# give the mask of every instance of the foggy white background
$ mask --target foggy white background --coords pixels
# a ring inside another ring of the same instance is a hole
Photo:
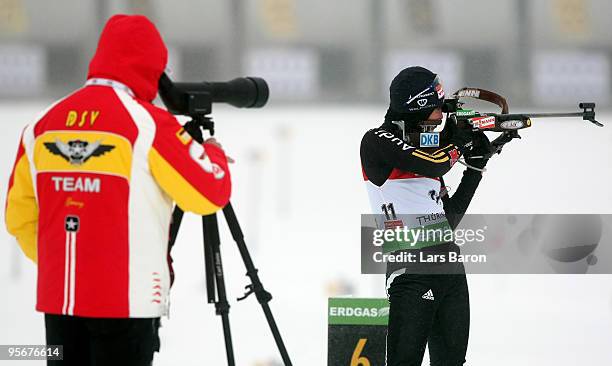
[[[219,106],[214,112],[219,140],[237,162],[232,166],[233,202],[264,285],[275,296],[270,304],[295,365],[326,365],[327,296],[384,297],[384,278],[378,275],[360,275],[359,247],[360,215],[370,210],[359,165],[359,142],[364,131],[378,125],[385,111],[384,105],[334,107],[314,105],[306,107],[269,107],[259,110],[238,110]],[[612,361],[612,275],[470,275],[471,305],[471,333],[467,359],[469,365],[609,365]],[[534,126],[522,132],[523,139],[511,142],[500,156],[493,157],[469,211],[475,213],[612,213],[612,192],[609,187],[612,176],[611,114],[598,116],[607,126],[601,129],[579,119],[557,120],[534,120]],[[155,365],[224,365],[225,355],[220,318],[214,315],[214,306],[207,304],[204,289],[202,238],[199,218],[187,215],[174,250],[176,281],[171,293],[170,319],[163,320],[161,353],[155,355]],[[16,243],[4,230],[0,231],[0,344],[44,344],[43,316],[34,311],[36,268],[20,252]],[[234,302],[248,282],[238,251],[222,223],[222,247],[237,365],[275,365],[281,363],[264,317],[254,296],[241,303]],[[0,178],[3,198],[22,127],[46,106],[44,102],[0,103],[0,144],[2,151]],[[458,183],[463,167],[456,164],[446,181],[452,187]],[[18,365],[42,363],[20,361]]]
[[[152,18],[169,46],[171,77],[179,81],[224,80],[246,75],[263,76],[271,85],[271,102],[262,110],[238,110],[215,105],[218,137],[232,158],[233,202],[262,281],[274,297],[270,304],[295,365],[326,365],[328,296],[384,297],[383,276],[360,275],[360,214],[370,212],[359,162],[359,145],[363,132],[380,124],[386,109],[389,81],[401,68],[418,63],[440,74],[448,93],[464,85],[492,89],[507,97],[512,111],[574,110],[578,101],[597,101],[603,129],[577,119],[538,120],[492,160],[468,212],[477,213],[612,213],[612,102],[612,39],[610,35],[611,2],[603,0],[233,0],[53,0],[0,0],[0,196],[4,198],[20,132],[50,101],[82,85],[101,28],[108,17],[116,13],[142,13]],[[612,365],[612,275],[470,275],[471,329],[467,365],[602,366]],[[170,319],[163,320],[161,353],[156,355],[155,365],[225,365],[225,353],[220,319],[206,302],[201,229],[199,218],[187,215],[174,250],[176,281],[171,293]],[[0,229],[0,344],[44,344],[43,316],[35,312],[36,270],[5,231]],[[248,281],[239,254],[227,231],[222,231],[222,247],[237,365],[277,366],[281,361],[256,298],[236,303]],[[445,180],[449,186],[456,187],[464,167],[457,164]],[[15,365],[44,364],[20,361]]]

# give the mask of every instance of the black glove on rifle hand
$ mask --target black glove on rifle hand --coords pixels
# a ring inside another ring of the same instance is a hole
[[[464,156],[467,164],[471,166],[479,169],[483,169],[486,165],[490,156],[493,151],[493,148],[489,140],[484,132],[480,131],[472,132],[473,144],[471,150],[465,153]]]

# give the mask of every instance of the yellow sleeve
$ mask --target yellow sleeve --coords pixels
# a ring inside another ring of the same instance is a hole
[[[154,178],[163,191],[171,197],[182,210],[200,215],[208,215],[216,212],[224,207],[229,201],[231,193],[231,179],[226,156],[222,149],[211,144],[200,144],[191,138],[174,117],[166,112],[162,113],[153,110],[156,123],[156,134],[148,156],[151,173]]]
[[[161,187],[176,203],[182,210],[200,215],[208,215],[216,212],[223,207],[214,203],[193,184],[188,180],[173,166],[153,147],[149,154],[149,162],[153,177]]]
[[[37,229],[39,213],[30,171],[30,164],[24,150],[23,144],[20,144],[16,160],[10,180],[5,209],[5,218],[7,231],[16,238],[26,256],[36,263],[37,261]]]

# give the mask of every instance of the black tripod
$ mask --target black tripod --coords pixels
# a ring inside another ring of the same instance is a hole
[[[205,269],[208,303],[214,303],[217,315],[221,316],[226,348],[228,366],[235,366],[234,356],[229,319],[229,310],[230,306],[227,300],[220,249],[219,228],[216,214],[202,216],[204,247]],[[247,271],[246,275],[250,278],[251,284],[247,285],[245,294],[237,300],[243,300],[254,293],[263,310],[267,321],[282,358],[285,366],[291,366],[292,364],[268,303],[272,299],[272,295],[263,287],[245,242],[244,236],[230,202],[223,209],[223,213],[233,238],[237,245]],[[184,129],[198,142],[203,143],[202,129],[208,130],[214,135],[214,126],[210,118],[198,115],[184,125]],[[174,245],[184,213],[177,205],[173,213],[170,229],[169,248]]]

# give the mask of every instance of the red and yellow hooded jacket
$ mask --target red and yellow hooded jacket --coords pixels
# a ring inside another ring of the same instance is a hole
[[[155,27],[146,17],[118,15],[111,18],[102,32],[96,54],[90,62],[87,85],[52,106],[34,123],[27,126],[23,132],[10,182],[6,204],[6,224],[9,232],[16,237],[25,254],[38,264],[37,310],[47,313],[92,317],[158,317],[164,313],[170,284],[167,256],[168,234],[173,202],[185,210],[203,215],[217,211],[228,202],[231,186],[227,160],[222,150],[209,144],[200,145],[189,137],[171,114],[151,104],[157,92],[159,79],[167,63],[167,48]]]

